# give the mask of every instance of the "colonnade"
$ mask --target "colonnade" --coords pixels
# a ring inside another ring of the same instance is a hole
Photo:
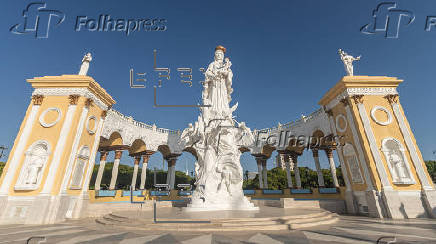
[[[110,181],[109,190],[115,190],[116,186],[116,183],[118,175],[118,170],[121,158],[123,153],[123,149],[119,149],[111,150],[106,149],[100,151],[100,163],[97,174],[95,182],[95,190],[101,190],[101,182],[108,154],[113,151],[115,152],[114,163],[112,170],[111,180]],[[136,190],[137,175],[139,170],[139,166],[142,158],[142,170],[140,178],[140,185],[139,189],[141,190],[145,189],[146,177],[146,171],[148,163],[150,156],[155,152],[150,152],[146,151],[148,152],[143,152],[131,155],[134,159],[134,169],[132,177],[131,185],[133,186],[133,190]]]
[[[302,155],[302,150],[282,150],[278,151],[280,159],[285,162],[287,177],[287,184],[288,188],[295,188],[299,189],[302,188],[300,172],[298,166],[298,157]],[[317,147],[311,148],[317,172],[318,186],[321,188],[325,187],[325,183],[319,159],[319,150],[323,150],[326,154],[329,162],[330,169],[332,176],[334,187],[339,187],[339,183],[337,178],[335,162],[334,163],[333,151],[337,148],[334,146],[330,146],[326,147]],[[254,155],[256,160],[258,169],[259,187],[261,189],[268,189],[267,173],[267,169],[266,164],[268,158],[265,155],[259,154]],[[293,171],[295,176],[295,186],[291,176],[291,171]]]

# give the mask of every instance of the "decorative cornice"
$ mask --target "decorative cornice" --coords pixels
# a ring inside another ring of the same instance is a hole
[[[393,95],[398,95],[396,88],[392,87],[360,87],[356,88],[347,88],[328,103],[325,107],[326,110],[331,109],[337,105],[343,99],[349,96],[358,95],[376,95],[380,96]]]
[[[32,95],[54,96],[62,96],[77,95],[92,99],[95,104],[103,110],[107,110],[108,106],[104,103],[95,95],[86,88],[36,88],[33,93]]]
[[[44,97],[43,95],[33,95],[32,97],[33,105],[41,105],[43,101]]]

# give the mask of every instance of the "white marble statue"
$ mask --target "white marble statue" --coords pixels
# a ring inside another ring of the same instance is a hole
[[[403,160],[401,156],[394,152],[392,152],[389,157],[389,160],[394,170],[394,174],[393,177],[395,181],[402,182],[406,182],[410,180],[410,176]]]
[[[352,76],[354,75],[353,68],[353,61],[359,61],[361,57],[361,56],[356,57],[356,58],[350,55],[349,55],[341,49],[339,49],[338,52],[343,63],[348,76]]]
[[[231,100],[233,74],[231,68],[231,63],[229,59],[224,57],[226,50],[223,46],[218,46],[215,50],[215,55],[214,60],[209,66],[205,74],[206,78],[204,84],[204,89],[202,94],[203,104],[211,106],[200,108],[201,113],[194,125],[190,124],[183,132],[181,136],[184,147],[191,147],[196,151],[197,157],[197,161],[195,166],[196,180],[196,188],[192,197],[192,203],[188,206],[187,211],[216,210],[253,210],[257,209],[244,195],[242,190],[243,176],[243,171],[240,161],[241,153],[239,147],[247,147],[253,144],[254,138],[250,130],[243,122],[239,123],[234,120],[232,113],[236,109],[237,104],[232,107],[228,106]]]
[[[89,68],[89,64],[92,60],[92,58],[91,53],[88,53],[83,57],[82,62],[79,73],[77,74],[80,75],[87,75],[88,70]]]

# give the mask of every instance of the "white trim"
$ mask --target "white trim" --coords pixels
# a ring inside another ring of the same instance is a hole
[[[369,119],[364,106],[362,103],[358,103],[357,105],[359,112],[364,128],[366,136],[369,142],[370,149],[373,156],[380,179],[384,190],[388,190],[392,189],[392,187],[388,179],[387,173],[384,167],[383,162],[381,158],[380,152],[378,149],[375,137],[369,121]]]
[[[96,131],[98,126],[96,117],[93,115],[91,116],[89,116],[87,120],[86,128],[89,134],[91,135],[95,134]],[[94,128],[92,129],[91,130],[89,126],[91,118],[92,119],[95,121]]]
[[[1,183],[0,190],[0,195],[7,195],[13,178],[16,173],[17,168],[26,146],[29,137],[31,133],[32,127],[37,113],[41,105],[32,105],[32,107],[25,123],[21,136],[15,140],[17,142],[17,146],[12,156],[12,159],[9,161],[7,170],[4,178]]]
[[[94,138],[94,142],[92,148],[91,154],[90,155],[90,159],[88,162],[88,167],[82,189],[82,193],[83,193],[87,192],[89,187],[89,183],[93,170],[92,170],[94,166],[95,162],[96,154],[99,146],[100,138],[102,131],[104,123],[104,119],[100,117],[100,120],[98,124],[98,128],[96,134]]]
[[[339,142],[339,145],[337,149],[338,151],[337,153],[341,167],[341,171],[345,182],[347,192],[352,190],[350,181],[349,179],[346,165],[344,164],[344,160],[342,156],[342,147]],[[337,129],[333,121],[333,116],[328,116],[330,124],[331,129],[334,135],[337,136]],[[318,162],[319,164],[319,157],[317,157]]]
[[[39,195],[50,195],[58,169],[60,164],[61,159],[65,146],[66,141],[70,132],[70,127],[71,129],[72,122],[76,108],[76,105],[69,105],[66,113],[64,122],[61,130],[59,136],[54,152],[53,158],[49,166],[49,171],[45,181],[44,186]]]
[[[49,128],[53,126],[59,122],[62,116],[62,112],[59,108],[55,107],[52,107],[48,108],[40,114],[39,121],[42,126],[46,128]],[[45,121],[45,117],[48,112],[52,111],[55,111],[59,114],[58,115],[56,119],[56,120],[50,123],[46,123]]]
[[[348,88],[346,89],[329,102],[326,106],[327,109],[330,109],[334,107],[344,98],[348,96],[359,95],[375,95],[379,96],[394,95],[398,94],[396,88],[390,87],[391,88],[379,87],[374,88],[372,87],[360,87],[358,88]]]
[[[68,183],[71,177],[72,169],[73,165],[75,161],[78,148],[82,133],[83,133],[84,122],[88,113],[89,109],[85,106],[82,111],[74,138],[74,139],[71,150],[65,173],[62,182],[61,189],[61,193],[62,195],[66,194],[67,188]]]
[[[54,96],[62,96],[77,95],[92,99],[95,104],[103,110],[107,110],[108,108],[109,107],[96,96],[86,88],[36,88],[32,94],[33,95]]]
[[[419,179],[425,191],[426,190],[434,190],[434,187],[432,187],[426,174],[423,167],[417,152],[417,150],[411,138],[411,133],[408,129],[405,122],[405,118],[402,115],[398,104],[393,102],[392,107],[392,108],[399,124],[400,129],[403,135],[407,147],[409,151]]]
[[[342,114],[338,114],[336,117],[335,121],[335,125],[338,132],[344,133],[348,127],[348,123],[344,115]],[[345,123],[344,127],[340,127],[339,120],[339,119],[343,119],[344,123]]]
[[[392,115],[385,107],[381,106],[374,106],[370,114],[372,119],[378,124],[384,126],[388,125],[392,123]],[[385,112],[387,115],[387,121],[381,121],[377,119],[375,114],[377,110]]]
[[[364,175],[365,179],[365,183],[367,184],[367,190],[372,190],[374,189],[371,178],[370,179],[369,166],[369,162],[366,162],[364,155],[364,154],[360,141],[357,131],[356,126],[354,123],[353,114],[352,116],[351,110],[349,106],[346,106],[345,108],[350,126],[350,128],[352,132],[354,144],[357,149],[357,152],[359,160],[362,165]]]

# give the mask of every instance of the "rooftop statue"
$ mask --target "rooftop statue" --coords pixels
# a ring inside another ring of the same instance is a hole
[[[343,63],[348,76],[352,76],[354,75],[353,68],[353,61],[359,61],[361,57],[361,56],[356,57],[356,58],[350,55],[349,55],[341,49],[339,49],[338,52]]]

